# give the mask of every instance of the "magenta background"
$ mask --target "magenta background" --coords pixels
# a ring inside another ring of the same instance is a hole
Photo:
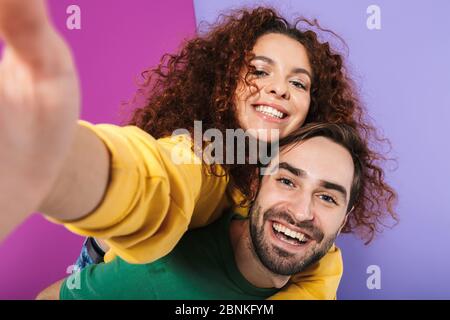
[[[136,87],[135,83],[143,69],[157,64],[164,53],[174,51],[184,38],[191,36],[195,33],[195,21],[192,1],[174,0],[157,1],[135,0],[131,1],[119,0],[110,1],[104,0],[50,0],[49,4],[51,15],[56,26],[71,46],[78,68],[82,86],[83,102],[82,118],[97,123],[101,122],[118,123],[123,117],[120,113],[121,103],[132,98]],[[74,263],[84,239],[70,233],[62,227],[51,224],[41,217],[35,215],[22,224],[0,247],[0,299],[33,299],[38,292],[53,282],[66,276],[66,268]],[[81,7],[81,30],[67,30],[66,25],[66,9],[71,3]]]

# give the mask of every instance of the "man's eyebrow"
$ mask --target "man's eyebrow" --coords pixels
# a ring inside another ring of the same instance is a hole
[[[283,169],[288,171],[294,175],[300,177],[304,177],[308,174],[303,170],[299,168],[297,168],[286,162],[281,162],[272,170],[274,171],[278,169]],[[347,192],[345,188],[341,185],[336,183],[324,180],[320,180],[320,184],[323,188],[337,191],[337,192],[341,193],[345,200],[346,198],[347,200]]]
[[[321,186],[327,189],[334,190],[340,193],[341,193],[345,200],[346,198],[347,200],[347,192],[345,188],[342,185],[327,181],[323,180],[321,180],[320,183]]]
[[[304,170],[295,167],[286,162],[281,162],[275,167],[273,171],[277,170],[278,169],[283,169],[288,171],[294,175],[299,177],[303,177],[306,176],[306,172]]]
[[[271,65],[274,65],[275,63],[276,62],[272,59],[268,57],[264,56],[256,56],[251,60],[260,60],[265,62]],[[306,69],[302,68],[294,68],[291,72],[292,74],[296,74],[300,73],[305,74],[311,79],[312,79],[312,75]]]

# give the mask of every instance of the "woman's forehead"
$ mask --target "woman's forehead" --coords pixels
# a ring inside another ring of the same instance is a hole
[[[306,48],[298,41],[284,34],[273,33],[269,33],[258,38],[252,50],[255,56],[266,57],[273,61],[273,63],[278,65],[282,64],[290,68],[294,68],[298,67],[305,68],[309,71],[311,71],[309,60]]]

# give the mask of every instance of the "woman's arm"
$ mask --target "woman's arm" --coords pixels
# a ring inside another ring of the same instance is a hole
[[[45,14],[44,3],[38,0],[0,0],[0,33],[6,41],[6,51],[0,66],[0,178],[0,238],[12,230],[33,211],[39,210],[53,221],[63,224],[74,233],[105,239],[115,254],[132,263],[148,263],[169,253],[190,225],[199,226],[211,221],[225,204],[223,199],[228,180],[226,176],[218,177],[208,174],[192,150],[192,141],[186,136],[170,137],[157,140],[141,129],[132,126],[122,127],[107,124],[93,125],[86,122],[77,122],[80,96],[76,71],[68,47],[51,26]],[[7,22],[12,16],[18,21],[13,29]],[[190,160],[181,164],[173,161],[174,157]]]
[[[56,180],[47,196],[40,205],[38,211],[43,213],[49,217],[61,220],[70,221],[79,219],[86,216],[91,212],[100,204],[108,183],[110,161],[107,148],[95,133],[83,126],[78,125],[75,138],[68,155]]]
[[[108,154],[100,139],[87,129],[77,126],[79,111],[80,97],[77,74],[69,48],[52,26],[47,17],[44,2],[39,0],[0,0],[0,37],[6,42],[0,66],[0,240],[34,211],[39,209],[52,217],[71,220],[84,216],[98,204],[107,185],[109,165]]]

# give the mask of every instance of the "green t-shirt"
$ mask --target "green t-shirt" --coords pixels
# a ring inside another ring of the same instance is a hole
[[[188,231],[170,254],[152,263],[146,264],[130,264],[119,258],[115,259],[109,263],[89,266],[80,272],[69,277],[61,286],[60,295],[60,300],[79,299],[187,299],[265,299],[279,291],[275,288],[265,289],[256,287],[247,281],[240,272],[236,264],[229,234],[230,223],[232,219],[240,216],[233,214],[225,214],[220,219],[206,227]]]

